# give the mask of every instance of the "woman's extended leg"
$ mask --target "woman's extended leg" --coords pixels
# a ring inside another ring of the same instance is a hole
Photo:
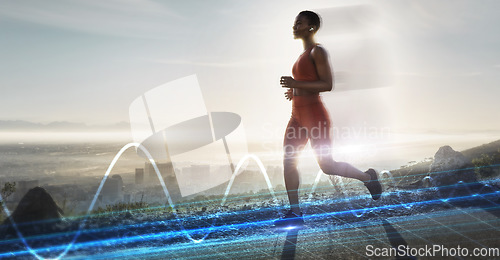
[[[299,179],[299,175],[297,167],[299,156],[308,140],[307,136],[307,132],[304,127],[301,127],[297,120],[292,116],[287,126],[284,139],[284,158],[283,162],[284,168],[284,178],[291,209],[296,215],[300,214],[299,200],[298,197]]]

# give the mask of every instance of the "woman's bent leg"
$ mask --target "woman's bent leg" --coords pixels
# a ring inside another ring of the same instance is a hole
[[[370,177],[367,173],[363,172],[349,164],[344,162],[337,162],[332,159],[332,145],[330,129],[330,122],[327,111],[322,104],[313,106],[310,118],[312,119],[310,123],[311,133],[310,138],[312,147],[315,153],[319,166],[325,174],[332,175],[337,175],[345,177],[357,179],[361,181],[369,181]]]
[[[353,178],[365,182],[370,180],[370,176],[366,173],[345,162],[337,162],[331,158],[322,158],[318,160],[319,165],[322,170],[325,174],[332,175],[338,175],[344,177]]]
[[[368,189],[375,200],[381,197],[382,188],[378,180],[377,174],[373,169],[369,169],[366,173],[361,171],[349,164],[344,162],[337,162],[332,159],[332,146],[330,128],[330,122],[328,114],[322,103],[319,103],[311,108],[311,121],[308,122],[312,129],[316,127],[315,131],[311,130],[310,140],[311,138],[311,145],[316,155],[316,157],[320,167],[324,173],[331,175],[337,175],[345,177],[357,179],[364,182],[364,184]],[[320,133],[319,135],[313,133]]]

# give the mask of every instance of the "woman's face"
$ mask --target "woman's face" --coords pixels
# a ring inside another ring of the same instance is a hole
[[[311,26],[309,24],[309,20],[304,16],[300,15],[296,17],[294,24],[292,28],[293,30],[293,34],[295,39],[302,39],[314,32],[315,31],[310,31]]]

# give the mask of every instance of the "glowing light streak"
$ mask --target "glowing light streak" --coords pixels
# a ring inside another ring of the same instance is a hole
[[[27,251],[38,259],[48,259],[41,256],[36,252],[49,252],[53,249],[59,249],[64,250],[55,259],[59,259],[65,256],[68,252],[75,244],[76,240],[80,235],[106,180],[117,161],[126,150],[131,147],[135,147],[141,149],[148,158],[152,165],[158,177],[168,202],[178,222],[179,220],[175,206],[163,180],[160,172],[154,160],[149,152],[141,144],[135,143],[130,143],[122,147],[119,152],[115,155],[106,172],[90,205],[84,218],[70,243],[64,246],[56,246],[45,249],[34,249],[30,247],[12,217],[4,202],[3,207],[16,233],[27,249]],[[334,212],[334,214],[341,214],[350,213],[358,218],[363,216],[366,212],[381,209],[385,209],[400,206],[409,209],[415,205],[426,203],[447,202],[451,200],[461,200],[479,196],[485,198],[487,194],[479,194],[486,188],[492,189],[489,185],[484,185],[478,192],[473,194],[468,186],[462,182],[452,185],[453,188],[446,199],[442,199],[429,201],[397,204],[377,207],[358,209],[354,209],[348,195],[344,184],[341,177],[336,176],[341,187],[342,192],[348,203],[350,210],[339,212]],[[195,243],[203,242],[210,233],[223,228],[233,228],[245,226],[253,226],[265,223],[269,224],[272,220],[239,224],[238,225],[220,226],[215,227],[215,219],[214,217],[211,227],[187,231],[180,222],[181,229],[180,233],[184,235],[190,240]],[[259,158],[255,155],[249,154],[242,158],[238,163],[231,177],[220,205],[224,206],[228,195],[237,174],[245,161],[251,158],[256,162],[264,177],[269,191],[276,203],[277,199],[275,194],[265,168]],[[454,197],[456,190],[464,188],[469,192],[470,196],[462,197]],[[395,183],[394,178],[389,171],[383,171],[381,175],[387,175],[395,188]],[[200,239],[195,239],[190,235],[202,231],[207,233]],[[110,240],[86,243],[86,245],[108,243],[111,241],[121,241],[121,239]],[[320,170],[312,188],[311,193],[315,190],[319,181],[321,172]],[[134,239],[140,240],[158,236],[158,233],[153,235],[139,236]],[[321,217],[323,214],[305,216],[303,219]],[[401,191],[396,191],[396,192],[401,200]],[[168,232],[169,236],[173,234],[180,234],[175,232]],[[10,253],[4,254],[4,256],[13,255]],[[4,200],[3,199],[0,193],[0,200]],[[492,165],[491,167],[495,167],[500,165]],[[498,190],[493,194],[499,194]],[[324,213],[330,215],[333,213]]]
[[[148,158],[156,173],[168,202],[177,220],[180,219],[178,217],[177,211],[160,173],[155,161],[147,149],[139,143],[128,143],[120,149],[113,159],[108,168],[97,190],[84,218],[80,223],[79,227],[70,243],[65,246],[62,246],[63,250],[55,259],[59,259],[65,256],[74,245],[76,240],[80,235],[89,216],[94,206],[108,176],[118,160],[121,156],[128,148],[133,147],[140,148]],[[232,175],[232,176],[221,204],[223,207],[231,187],[234,181],[236,174],[247,159],[252,158],[258,165],[264,176],[270,192],[276,202],[276,198],[272,186],[262,163],[257,156],[249,154],[241,159]],[[44,250],[35,250],[29,246],[26,240],[20,231],[16,223],[13,219],[9,210],[3,202],[3,207],[17,235],[21,240],[29,252],[38,259],[51,259],[49,258],[45,258],[37,253],[37,251],[46,251]],[[215,219],[213,219],[212,226],[208,228],[208,232],[200,239],[195,239],[191,236],[192,232],[187,232],[181,222],[181,231],[187,238],[193,242],[198,243],[202,242],[210,233],[213,227],[214,227]],[[0,193],[0,200],[4,200],[3,199]]]
[[[246,160],[250,158],[254,160],[257,163],[260,170],[264,177],[269,190],[271,195],[272,195],[275,202],[277,201],[274,190],[270,181],[267,173],[264,166],[258,157],[252,154],[247,154],[249,155],[244,156],[237,165],[232,175],[227,187],[223,198],[220,205],[224,206],[225,202],[233,183],[237,173],[238,173],[242,165]]]
[[[120,244],[145,240],[157,239],[161,239],[183,235],[181,231],[175,231],[171,232],[164,232],[153,234],[148,234],[139,236],[97,241],[98,242],[88,242],[76,244],[75,248],[87,248],[91,246],[95,246],[105,244]],[[368,220],[352,224],[330,226],[327,228],[303,229],[301,234],[312,234],[320,232],[341,232],[350,233],[351,226],[364,227],[373,227],[379,225],[378,221]],[[225,238],[218,238],[209,241],[205,246],[225,244],[243,243],[246,241],[256,240],[268,238],[269,232],[263,235],[252,235],[252,237],[237,238],[227,242]],[[403,222],[408,223],[417,222],[428,217],[428,215],[417,214],[419,215],[399,217],[391,221],[392,224]],[[167,248],[148,248],[144,250],[147,254],[151,250],[159,250],[163,252],[168,251],[194,247],[194,243],[189,244],[185,244],[171,245]],[[216,227],[222,230],[230,230],[236,228],[251,228],[250,223],[239,224]],[[444,211],[430,213],[431,218],[440,218],[447,217],[452,213]],[[353,240],[353,243],[359,243],[362,239],[366,239],[366,236],[350,236],[346,240]],[[449,227],[458,228],[477,223],[473,221],[458,224],[448,225]],[[326,213],[313,215],[313,217],[322,219],[328,216],[334,215],[339,212]],[[272,221],[266,221],[251,223],[257,226],[262,226],[271,225]],[[435,227],[416,228],[414,231],[424,231],[435,230]],[[25,251],[11,252],[10,255],[18,256],[29,253]],[[477,212],[483,212],[481,208],[466,210],[472,213]],[[499,220],[495,218],[486,222],[498,222]],[[8,256],[10,254],[0,254],[0,257]],[[35,249],[39,251],[43,250],[47,251],[47,248],[43,249]],[[309,216],[304,217],[309,219]],[[437,203],[439,200],[435,200]],[[219,231],[217,229],[213,231]],[[323,243],[321,241],[317,243]],[[123,253],[117,253],[121,255]],[[345,213],[348,214],[347,210]]]

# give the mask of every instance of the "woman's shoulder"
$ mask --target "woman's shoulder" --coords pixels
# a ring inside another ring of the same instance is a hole
[[[312,49],[311,48],[311,53],[315,53],[313,52],[320,53],[328,53],[328,52],[324,46],[318,43],[317,44],[316,43]]]
[[[317,57],[326,57],[328,56],[328,52],[324,46],[320,44],[316,44],[312,49],[311,51],[311,55],[316,58]]]

